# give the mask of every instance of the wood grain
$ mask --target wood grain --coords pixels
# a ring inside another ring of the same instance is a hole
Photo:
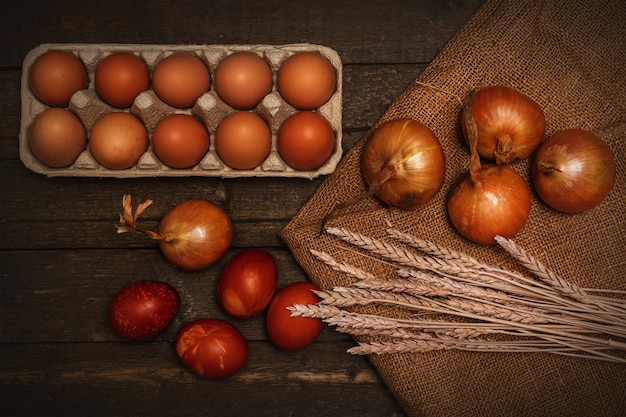
[[[308,279],[278,234],[325,179],[294,179],[144,178],[128,180],[91,178],[47,178],[26,169],[19,159],[21,61],[30,49],[42,43],[153,43],[182,44],[319,43],[337,50],[343,60],[343,150],[351,148],[404,89],[419,75],[482,1],[427,0],[380,3],[355,1],[307,1],[141,2],[87,0],[83,1],[14,2],[4,7],[0,19],[0,79],[3,95],[0,105],[0,352],[0,415],[7,416],[293,416],[403,416],[402,410],[366,358],[345,354],[354,341],[328,327],[314,344],[299,352],[287,353],[274,348],[266,336],[263,316],[248,320],[233,320],[250,342],[250,358],[242,372],[225,381],[205,381],[183,368],[175,356],[172,343],[181,324],[202,316],[227,318],[216,303],[215,284],[224,263],[244,247],[261,247],[271,251],[279,264],[279,286]],[[130,193],[137,202],[151,197],[155,202],[139,221],[151,229],[173,205],[190,198],[207,198],[223,206],[234,222],[235,234],[232,247],[221,261],[203,272],[183,272],[166,263],[155,242],[141,236],[115,234],[124,193]],[[174,322],[160,335],[147,343],[131,343],[120,340],[109,330],[105,318],[109,301],[117,289],[138,279],[160,279],[174,284],[181,293],[182,307]]]

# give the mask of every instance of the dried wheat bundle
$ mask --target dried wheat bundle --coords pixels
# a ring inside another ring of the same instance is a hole
[[[387,229],[389,237],[400,244],[393,244],[344,229],[330,227],[327,232],[363,250],[363,254],[393,267],[394,276],[379,277],[354,265],[338,261],[327,253],[311,250],[313,255],[334,270],[345,274],[355,281],[350,285],[317,292],[321,300],[315,305],[295,305],[289,308],[294,316],[317,317],[341,332],[364,338],[358,345],[347,351],[354,354],[381,354],[455,349],[482,352],[545,352],[626,363],[626,300],[622,297],[626,292],[580,288],[552,271],[510,239],[497,237],[496,242],[523,266],[526,273],[520,273],[484,263],[465,254],[394,229]],[[376,305],[392,308],[376,309],[387,313],[368,314],[355,306]]]

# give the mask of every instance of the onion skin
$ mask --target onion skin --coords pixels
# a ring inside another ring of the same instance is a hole
[[[361,162],[362,172],[371,192],[388,205],[406,210],[414,210],[426,204],[442,187],[445,175],[445,158],[441,145],[431,129],[424,124],[415,120],[405,118],[389,121],[378,127],[364,145]]]
[[[216,204],[205,200],[195,199],[186,201],[174,207],[162,218],[158,228],[159,242],[160,249],[167,260],[179,268],[187,270],[199,270],[209,267],[223,256],[230,246],[233,234],[233,227],[230,219],[221,207]]]
[[[540,145],[544,138],[546,125],[545,116],[540,106],[527,96],[510,87],[496,85],[484,87],[474,92],[471,97],[471,106],[477,129],[477,149],[479,156],[488,161],[494,161],[498,164],[510,164],[522,159],[528,158]],[[462,117],[462,126],[464,137],[469,145],[469,140],[464,117]]]
[[[447,203],[450,220],[458,232],[466,238],[476,243],[488,245],[496,244],[494,237],[498,235],[508,238],[512,238],[523,228],[530,214],[531,202],[530,188],[522,177],[507,166],[483,165],[479,173],[481,181],[474,181],[469,171],[463,175],[458,183],[453,187]]]
[[[532,172],[533,184],[537,193],[542,200],[552,208],[565,213],[578,213],[589,210],[599,205],[608,195],[613,187],[616,175],[616,165],[613,153],[608,145],[597,134],[581,129],[568,129],[556,133],[546,140],[538,150],[533,161]]]

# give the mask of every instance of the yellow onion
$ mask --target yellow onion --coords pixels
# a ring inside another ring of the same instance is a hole
[[[464,237],[474,242],[488,245],[496,243],[495,237],[499,235],[508,238],[512,238],[523,228],[530,214],[531,202],[531,193],[528,184],[517,172],[507,166],[494,164],[482,165],[477,148],[478,142],[477,125],[473,117],[473,110],[467,102],[464,109],[463,118],[470,144],[470,168],[452,188],[447,201],[448,216],[455,229]]]
[[[530,188],[522,177],[507,166],[483,165],[479,172],[480,180],[472,179],[470,172],[465,173],[453,189],[448,199],[448,212],[451,222],[459,233],[471,241],[482,244],[495,244],[495,235],[511,238],[517,234],[524,226],[530,214],[531,202]]]
[[[600,204],[608,195],[614,184],[616,173],[616,165],[613,153],[608,145],[595,133],[581,129],[568,129],[554,134],[541,145],[534,158],[532,168],[533,184],[540,198],[551,207],[562,212],[571,213],[577,213],[589,210]]]
[[[445,158],[441,145],[432,130],[424,124],[412,119],[404,118],[387,122],[376,128],[365,144],[362,152],[361,167],[370,192],[388,205],[406,210],[414,210],[426,204],[439,191],[443,184],[445,173]]]
[[[545,134],[545,116],[540,106],[530,98],[522,93],[510,87],[496,85],[484,87],[470,94],[470,104],[476,125],[477,142],[476,147],[478,153],[483,159],[494,161],[498,164],[509,164],[528,157],[540,146]],[[466,141],[470,144],[464,117],[462,120],[462,127]]]
[[[161,220],[157,231],[138,229],[137,222],[138,217],[152,204],[152,200],[148,200],[138,206],[133,214],[131,195],[124,195],[122,204],[124,210],[120,218],[121,225],[117,227],[118,233],[133,232],[145,235],[158,242],[162,253],[169,262],[181,269],[188,270],[199,270],[207,268],[219,260],[229,248],[233,237],[233,228],[231,220],[225,211],[218,205],[210,201],[199,199],[187,200],[170,209]]]

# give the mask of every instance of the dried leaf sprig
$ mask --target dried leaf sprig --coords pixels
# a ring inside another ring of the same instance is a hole
[[[626,363],[626,300],[618,297],[596,296],[593,292],[622,295],[626,292],[582,289],[556,274],[511,240],[498,237],[496,241],[530,273],[525,274],[486,264],[461,252],[421,239],[395,229],[387,229],[390,238],[412,249],[339,228],[327,228],[327,232],[365,251],[363,255],[394,266],[395,276],[379,277],[361,268],[335,259],[327,253],[313,250],[312,254],[331,268],[352,278],[352,285],[317,292],[322,300],[315,305],[290,307],[293,316],[318,317],[341,332],[363,338],[349,352],[355,354],[377,354],[459,349],[482,352],[545,352]],[[384,306],[375,314],[362,313],[362,306],[369,305]]]
[[[134,213],[133,212],[131,195],[126,194],[122,197],[123,212],[120,216],[120,225],[116,226],[117,233],[120,234],[130,232],[135,232],[141,234],[146,235],[155,240],[161,240],[165,238],[162,234],[149,230],[144,230],[137,227],[137,220],[145,211],[149,206],[153,204],[153,200],[149,199],[138,205]]]

